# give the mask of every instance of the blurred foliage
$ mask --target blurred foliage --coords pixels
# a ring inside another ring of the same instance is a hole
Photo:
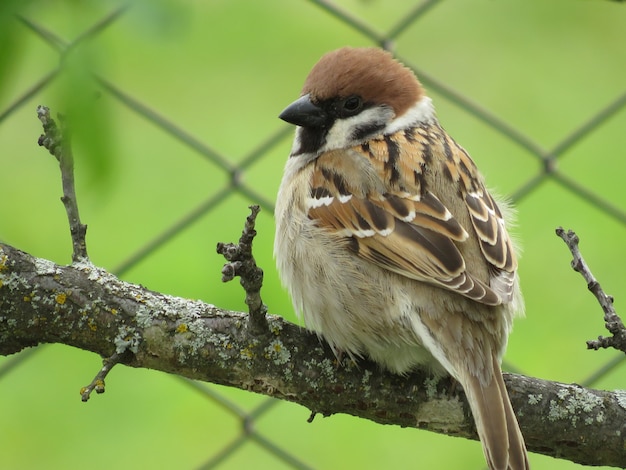
[[[3,51],[0,55],[0,98],[3,92],[6,88],[6,83],[11,75],[10,71],[14,64],[18,59],[20,42],[19,37],[19,26],[15,20],[15,15],[19,8],[22,8],[29,3],[27,0],[6,0],[0,4],[0,51]]]
[[[34,110],[39,103],[68,116],[73,128],[79,203],[83,219],[89,226],[87,242],[94,263],[115,271],[154,239],[188,217],[191,223],[125,272],[122,278],[175,295],[202,299],[225,308],[246,309],[239,284],[220,284],[221,259],[215,254],[216,242],[237,240],[250,203],[273,201],[291,143],[291,133],[251,163],[247,158],[271,137],[287,128],[275,116],[297,96],[307,71],[325,51],[344,45],[371,45],[375,42],[309,0],[185,1],[5,0],[0,5],[0,170],[4,200],[0,207],[0,239],[33,254],[62,263],[70,262],[71,247],[56,161],[35,144],[41,131]],[[612,2],[448,0],[439,2],[395,38],[396,53],[426,74],[425,82],[444,126],[473,156],[492,187],[502,194],[515,194],[544,168],[541,160],[463,108],[436,87],[441,82],[525,135],[547,152],[625,92],[626,54],[623,38],[626,16],[625,6]],[[150,371],[116,368],[107,381],[107,393],[82,404],[78,392],[100,368],[99,357],[57,345],[40,348],[10,370],[11,358],[0,358],[0,468],[161,468],[196,468],[221,452],[242,433],[240,419],[175,377]],[[569,252],[553,231],[559,225],[577,230],[585,257],[620,311],[620,289],[626,282],[621,260],[626,256],[624,221],[605,213],[587,199],[549,178],[518,201],[518,237],[525,250],[520,269],[528,317],[517,322],[505,361],[524,374],[566,382],[581,382],[619,354],[609,351],[587,352],[584,341],[604,333],[601,311],[569,264]],[[478,443],[337,416],[307,424],[308,410],[281,402],[254,422],[261,435],[315,468],[483,468],[483,458]],[[559,171],[620,210],[626,211],[624,180],[626,111],[621,109],[557,158]],[[296,322],[289,299],[280,287],[272,259],[273,223],[270,207],[259,216],[255,255],[266,274],[263,296],[271,311]],[[404,0],[341,0],[338,5],[382,35],[416,8]],[[232,167],[247,162],[240,181],[259,197],[229,191],[233,175],[213,158],[201,154],[107,89],[98,78],[205,145]],[[256,441],[249,441],[223,462],[220,468],[290,468]],[[246,411],[265,403],[263,397],[215,386],[209,387]],[[624,389],[624,362],[592,386]],[[532,454],[534,469],[575,469],[577,465]]]

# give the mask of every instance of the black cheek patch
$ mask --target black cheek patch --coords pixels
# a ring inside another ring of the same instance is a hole
[[[364,124],[355,128],[352,133],[351,138],[354,140],[362,140],[370,136],[375,135],[379,133],[385,128],[385,124],[376,123],[372,124]]]

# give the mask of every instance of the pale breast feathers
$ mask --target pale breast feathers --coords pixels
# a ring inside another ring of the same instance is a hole
[[[350,247],[361,257],[389,270],[410,278],[444,287],[487,305],[497,305],[511,300],[516,266],[515,255],[499,209],[484,187],[473,162],[440,128],[425,127],[402,131],[351,149],[328,152],[317,158],[311,178],[311,190],[306,201],[308,216],[320,226],[343,237],[352,237]],[[464,227],[429,185],[426,168],[441,165],[443,172],[458,187],[459,207],[468,212],[472,226]],[[484,280],[468,270],[461,248],[469,237],[468,231],[475,231],[480,242],[481,252],[489,266],[490,278]]]

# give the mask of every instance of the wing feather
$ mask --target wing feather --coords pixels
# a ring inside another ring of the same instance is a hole
[[[502,215],[495,202],[484,187],[478,171],[469,156],[437,126],[440,134],[420,127],[409,134],[405,131],[342,152],[332,151],[317,158],[311,179],[311,189],[306,202],[309,218],[326,229],[353,240],[350,246],[361,257],[384,268],[409,278],[443,287],[487,305],[497,305],[511,300],[515,282],[516,257]],[[429,173],[438,166],[456,188],[459,202],[448,207],[430,189]],[[465,243],[470,239],[469,229],[475,233],[489,274],[485,277],[469,270],[463,255]],[[467,211],[461,218],[450,209]],[[465,228],[459,220],[467,220]]]

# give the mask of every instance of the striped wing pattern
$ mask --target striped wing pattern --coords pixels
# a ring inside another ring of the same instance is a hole
[[[390,136],[384,136],[348,150],[328,152],[317,158],[311,180],[311,190],[306,202],[309,217],[319,225],[342,236],[351,238],[351,247],[360,256],[384,268],[412,279],[441,286],[487,305],[497,305],[511,300],[517,261],[500,210],[483,185],[480,175],[469,155],[437,125],[430,124],[398,132]],[[460,248],[473,234],[478,238],[482,254],[489,265],[490,279],[481,279],[469,270]],[[447,208],[430,187],[431,180],[440,176],[458,187],[459,203]],[[472,226],[463,227],[454,213],[455,209],[467,211]]]

